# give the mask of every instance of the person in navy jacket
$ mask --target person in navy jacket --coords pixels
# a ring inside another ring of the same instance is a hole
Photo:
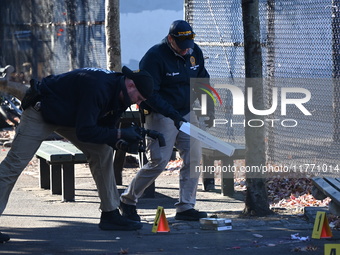
[[[121,208],[123,215],[131,219],[138,221],[141,217],[137,214],[136,207],[139,198],[147,187],[162,173],[170,159],[175,145],[183,161],[180,172],[179,193],[179,200],[176,204],[176,220],[191,220],[196,221],[207,216],[206,212],[200,212],[194,208],[196,200],[196,192],[200,172],[193,170],[200,165],[201,153],[201,146],[199,141],[192,139],[186,134],[179,130],[181,123],[188,121],[194,125],[199,125],[192,105],[195,95],[190,86],[190,78],[210,78],[205,66],[203,54],[198,45],[194,43],[195,34],[191,26],[184,20],[176,20],[171,24],[168,35],[158,44],[148,50],[140,62],[140,68],[148,71],[154,79],[154,94],[140,105],[145,114],[145,127],[161,132],[165,138],[166,146],[161,148],[155,140],[148,139],[147,151],[148,163],[142,167],[128,187],[121,196]],[[209,110],[210,121],[214,117],[213,112]]]
[[[118,209],[119,205],[119,195],[115,182],[113,166],[113,154],[117,141],[121,139],[132,143],[143,138],[134,128],[117,129],[116,125],[122,113],[132,104],[139,104],[153,94],[153,79],[147,71],[141,70],[133,71],[123,66],[122,73],[118,73],[98,68],[84,68],[57,75],[51,75],[43,78],[41,82],[33,82],[22,102],[25,107],[10,150],[0,165],[0,215],[4,211],[11,191],[17,179],[34,155],[43,141],[54,132],[70,141],[86,155],[94,179],[97,186],[100,202],[101,216],[99,227],[104,230],[133,230],[142,228],[142,224],[122,217]],[[10,240],[8,235],[0,233],[0,241],[4,242]]]

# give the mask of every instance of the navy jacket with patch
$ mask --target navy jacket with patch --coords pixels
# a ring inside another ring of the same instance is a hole
[[[172,118],[179,114],[183,116],[190,112],[194,94],[190,89],[190,78],[209,78],[209,74],[205,68],[203,54],[197,43],[188,55],[182,56],[175,53],[168,44],[166,37],[161,43],[154,46],[148,50],[140,62],[140,68],[149,72],[154,79],[154,94],[149,99],[142,103],[141,107],[150,111],[150,110],[158,112],[168,117]]]
[[[58,75],[51,75],[43,79],[40,86],[41,98],[41,109],[42,115],[45,121],[52,124],[76,128],[76,133],[79,140],[86,142],[104,144],[108,144],[113,147],[117,140],[117,134],[116,125],[121,115],[129,105],[124,104],[119,98],[120,92],[125,89],[124,76],[120,73],[115,73],[107,70],[94,68],[84,68]]]

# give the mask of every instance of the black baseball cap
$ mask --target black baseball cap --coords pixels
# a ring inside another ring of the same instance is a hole
[[[153,92],[153,88],[154,84],[152,76],[146,71],[144,70],[137,70],[133,71],[128,68],[129,67],[123,66],[122,71],[123,74],[128,78],[134,81],[134,83],[137,89],[143,97],[147,99],[147,98],[151,96]]]
[[[180,49],[194,48],[194,42],[195,34],[192,29],[192,28],[189,23],[183,20],[175,20],[171,25],[169,30],[169,34],[174,38],[177,45]]]

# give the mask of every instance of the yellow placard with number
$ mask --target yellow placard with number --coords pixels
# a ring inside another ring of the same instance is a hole
[[[325,244],[324,247],[324,255],[340,255],[340,244]]]
[[[328,238],[332,237],[332,233],[330,228],[329,225],[327,217],[325,212],[318,211],[316,215],[315,221],[312,234],[312,238],[317,239],[324,238]]]
[[[155,232],[153,233],[157,232],[158,227],[160,219],[161,214],[163,210],[163,207],[159,206],[158,206],[154,222],[152,229],[152,232]]]
[[[152,229],[152,232],[156,233],[157,232],[168,232],[170,231],[164,210],[164,208],[160,206],[158,206],[157,210],[156,215]]]

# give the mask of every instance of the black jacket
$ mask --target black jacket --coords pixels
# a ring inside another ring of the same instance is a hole
[[[113,147],[117,140],[117,131],[115,126],[121,115],[129,105],[130,101],[125,97],[125,104],[119,99],[119,95],[122,90],[126,90],[124,80],[124,76],[120,73],[115,73],[107,70],[94,68],[84,68],[58,75],[51,75],[43,79],[40,86],[42,116],[46,122],[62,126],[75,127],[78,139],[85,142],[104,144],[108,144]]]
[[[190,78],[209,78],[209,75],[204,65],[204,60],[202,52],[198,45],[195,44],[190,54],[188,54],[183,57],[175,53],[168,44],[167,37],[161,43],[154,46],[148,50],[140,62],[140,68],[149,72],[154,79],[154,94],[149,99],[142,103],[141,107],[150,111],[156,111],[168,117],[173,118],[179,114],[182,116],[186,115],[192,108],[193,99],[189,96],[195,96],[193,92],[190,89]]]

